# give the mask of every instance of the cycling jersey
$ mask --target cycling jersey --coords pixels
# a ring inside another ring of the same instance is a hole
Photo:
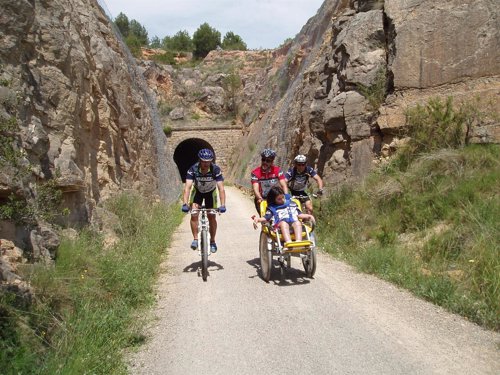
[[[291,190],[298,192],[303,192],[306,188],[308,184],[309,177],[313,177],[317,175],[317,173],[311,166],[306,166],[303,172],[299,173],[295,167],[291,168],[286,172],[285,176],[288,182],[288,185]]]
[[[224,181],[220,167],[212,163],[207,173],[203,174],[200,169],[199,162],[197,162],[187,171],[186,180],[193,180],[193,185],[196,190],[201,193],[207,193],[212,191],[216,189],[217,182]]]
[[[271,166],[268,171],[263,171],[260,165],[251,172],[251,184],[258,183],[259,185],[259,191],[262,197],[266,198],[269,191],[273,186],[279,185],[279,181],[285,179],[285,176],[281,170],[279,166]]]

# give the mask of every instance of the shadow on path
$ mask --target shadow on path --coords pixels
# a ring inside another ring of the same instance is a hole
[[[279,263],[277,259],[273,259],[273,263],[269,283],[273,283],[278,286],[283,286],[302,285],[309,284],[311,281],[306,276],[305,272],[301,270],[292,267],[290,268],[286,268],[282,274]],[[260,258],[255,258],[250,260],[247,260],[247,262],[250,266],[254,267],[256,271],[256,275],[250,276],[250,278],[258,277],[262,278],[260,267]]]

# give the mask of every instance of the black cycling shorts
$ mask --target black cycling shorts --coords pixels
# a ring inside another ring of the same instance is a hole
[[[310,198],[306,192],[304,191],[290,190],[290,195],[293,196],[303,196],[308,198],[304,198],[298,199],[302,202],[305,202],[310,200]]]
[[[201,193],[196,189],[192,189],[190,199],[190,204],[195,203],[199,205],[200,206],[202,206],[204,201],[205,208],[218,208],[217,201],[218,203],[218,193],[217,189],[212,190],[211,192],[205,193]]]

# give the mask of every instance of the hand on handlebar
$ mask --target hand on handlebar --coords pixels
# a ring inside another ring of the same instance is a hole
[[[317,198],[323,195],[323,189],[319,189],[317,192],[312,194],[313,197],[316,198]]]
[[[190,209],[189,205],[185,204],[183,204],[181,210],[183,211],[181,212],[188,213]]]
[[[225,205],[221,205],[218,210],[219,210],[220,213],[224,213],[226,212],[226,208]]]

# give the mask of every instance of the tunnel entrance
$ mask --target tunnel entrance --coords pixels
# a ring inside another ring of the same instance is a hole
[[[214,151],[212,146],[206,141],[202,139],[195,138],[191,138],[183,141],[177,146],[174,152],[173,159],[176,164],[180,174],[183,184],[185,181],[186,173],[191,166],[198,161],[197,153],[203,148],[207,148]]]

